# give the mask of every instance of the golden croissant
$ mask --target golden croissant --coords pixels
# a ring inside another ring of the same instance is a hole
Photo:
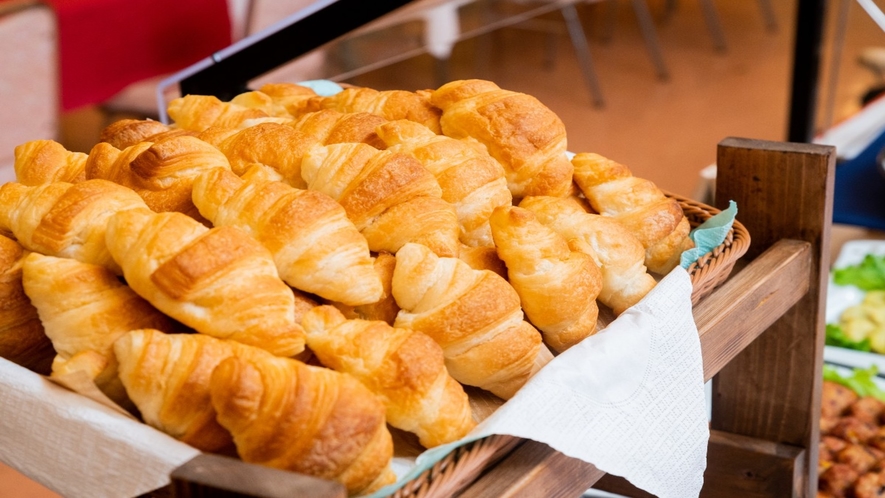
[[[99,137],[99,142],[106,142],[118,149],[123,149],[142,142],[157,142],[180,135],[196,135],[195,132],[179,128],[172,128],[160,122],[149,119],[120,119],[110,124],[101,130]]]
[[[415,159],[407,155],[378,150],[366,144],[353,143],[316,146],[305,155],[302,165],[302,174],[310,190],[316,190],[325,193],[340,203],[353,223],[368,241],[370,251],[394,253],[407,242],[422,243],[442,256],[456,256],[459,249],[459,226],[456,213],[452,205],[441,198],[442,192],[436,179]]]
[[[387,90],[383,91],[362,87],[351,87],[331,96],[314,98],[317,104],[321,109],[331,109],[345,113],[365,112],[375,114],[389,121],[404,119],[419,123],[429,128],[436,133],[440,133],[440,110],[431,103],[428,92],[424,91],[413,92],[402,90]]]
[[[127,399],[117,376],[117,362],[112,350],[114,341],[128,331],[140,328],[152,328],[167,332],[183,331],[183,327],[157,310],[123,283],[109,270],[103,267],[73,260],[32,253],[24,259],[22,280],[25,292],[37,310],[46,334],[51,340],[57,355],[52,365],[53,375],[80,369],[84,361],[90,364],[99,361],[100,368],[90,374],[98,387],[114,401],[125,406]]]
[[[675,199],[668,197],[651,181],[633,176],[626,166],[594,153],[579,153],[571,160],[575,167],[574,179],[594,209],[601,214],[615,218],[633,232],[646,249],[645,263],[649,271],[665,275],[679,264],[682,252],[695,246],[689,237],[690,225],[679,204]]]
[[[567,141],[565,126],[558,116],[534,97],[527,94],[502,89],[492,82],[483,80],[460,80],[447,83],[432,93],[431,102],[442,110],[440,124],[445,135],[455,138],[476,140],[486,147],[490,155],[499,161],[504,168],[509,188],[515,198],[533,195],[566,196],[571,193],[573,168],[566,157]]]
[[[212,374],[210,388],[212,406],[216,409],[218,422],[231,432],[239,455],[245,461],[341,482],[350,495],[366,494],[392,482],[396,479],[390,467],[393,451],[392,439],[385,422],[384,406],[372,392],[352,376],[324,368],[309,366],[296,360],[276,357],[252,358],[237,356],[221,361]]]
[[[301,174],[301,165],[303,157],[310,147],[318,143],[318,139],[306,133],[295,130],[293,127],[276,123],[263,123],[240,130],[223,128],[211,128],[201,134],[200,138],[214,144],[229,160],[232,171],[241,177],[251,168],[258,166],[273,174],[271,178],[282,181],[301,189],[307,188]]]
[[[295,129],[314,136],[318,142],[324,145],[339,143],[365,143],[379,149],[384,148],[384,143],[379,137],[376,130],[379,126],[387,122],[387,120],[377,115],[365,112],[344,113],[330,109],[324,109],[319,111],[303,114],[288,125]]]
[[[224,102],[214,96],[202,95],[186,95],[170,101],[167,107],[167,113],[174,123],[176,127],[197,132],[201,132],[212,126],[218,126],[230,128],[235,128],[239,127],[249,120],[268,117],[267,113],[260,109],[252,108],[229,102]]]
[[[390,151],[404,153],[416,158],[435,176],[442,190],[442,198],[454,206],[458,215],[461,242],[469,246],[493,246],[488,219],[494,209],[499,206],[511,205],[512,199],[501,165],[487,153],[481,145],[436,134],[426,127],[410,121],[398,120],[378,126],[378,133]]]
[[[301,115],[302,113],[315,111],[319,109],[312,103],[312,98],[319,96],[312,88],[294,83],[284,83],[267,83],[261,86],[258,90],[271,98],[274,103],[283,107],[290,115],[295,116]]]
[[[193,198],[201,213],[216,226],[233,226],[244,230],[264,245],[272,254],[281,278],[291,286],[327,299],[353,306],[372,303],[380,299],[383,291],[382,284],[375,270],[366,240],[358,231],[339,204],[321,192],[296,189],[280,182],[246,181],[223,169],[216,169],[203,174],[195,181]]]
[[[648,273],[644,263],[645,259],[645,250],[641,243],[628,229],[615,219],[585,211],[581,205],[567,198],[540,196],[523,198],[518,206],[534,213],[538,220],[567,239],[579,239],[585,242],[592,250],[589,255],[593,257],[601,272],[603,284],[597,299],[618,314],[637,303],[656,285],[655,279]]]
[[[135,208],[146,208],[146,204],[139,195],[130,189],[105,180],[94,179],[74,184],[59,182],[31,187],[12,182],[0,186],[0,228],[12,232],[19,243],[29,250],[48,255],[71,258],[106,267],[121,275],[121,269],[108,251],[106,243],[106,229],[108,220],[115,212]]]
[[[308,312],[301,321],[307,336],[307,344],[324,366],[353,375],[381,399],[386,408],[387,420],[392,426],[418,435],[420,443],[427,448],[455,441],[463,437],[475,426],[468,398],[461,385],[450,376],[445,367],[443,351],[440,346],[425,334],[412,330],[392,327],[383,321],[349,320],[332,306],[320,306]]]
[[[154,213],[146,209],[134,209],[115,214],[108,222],[107,239],[110,252],[122,268],[127,282],[133,290],[161,311],[199,332],[216,337],[237,341],[264,349],[281,356],[292,356],[301,352],[304,347],[304,331],[296,320],[296,305],[293,290],[280,279],[270,252],[248,234],[234,227],[218,227],[210,229],[181,213]]]
[[[16,146],[14,150],[14,169],[17,181],[23,185],[34,186],[54,182],[77,183],[86,179],[85,168],[87,154],[79,152],[68,151],[64,146],[54,140],[33,140]]]
[[[436,341],[443,349],[446,365],[453,378],[464,384],[483,388],[504,399],[511,398],[540,367],[550,353],[541,345],[541,336],[533,326],[525,321],[517,293],[503,278],[491,271],[473,269],[458,258],[441,258],[420,244],[407,244],[397,253],[392,285],[393,295],[401,308],[393,326],[423,332]]]
[[[579,239],[567,240],[556,232],[540,223],[531,211],[518,207],[496,208],[491,218],[492,232],[499,255],[507,266],[509,281],[518,294],[528,320],[541,331],[547,344],[556,351],[562,352],[597,331],[598,308],[596,300],[602,286],[602,277],[598,266],[586,252],[593,249],[577,250],[582,243]]]
[[[113,343],[113,350],[118,362],[119,377],[129,397],[137,407],[145,423],[202,451],[230,453],[234,447],[230,432],[219,424],[210,397],[210,383],[213,370],[224,360],[232,356],[249,357],[273,356],[263,351],[232,341],[222,340],[199,334],[168,334],[152,329],[136,329],[124,334]]]
[[[22,269],[23,259],[29,254],[18,242],[0,235],[0,357],[41,374],[46,375],[50,374],[52,361],[55,355],[51,342],[45,333],[37,311],[24,291],[22,280]]]
[[[397,304],[392,294],[392,279],[396,261],[395,256],[389,253],[381,252],[374,259],[374,268],[381,284],[383,290],[380,298],[376,302],[355,306],[349,306],[336,302],[329,303],[343,313],[348,319],[379,320],[392,325],[400,309]]]
[[[141,142],[121,151],[106,142],[98,143],[92,148],[86,166],[87,178],[102,178],[133,189],[142,197],[149,208],[157,212],[179,211],[203,222],[191,198],[193,179],[202,172],[215,168],[230,169],[230,163],[218,149],[193,136],[178,135],[159,142]]]

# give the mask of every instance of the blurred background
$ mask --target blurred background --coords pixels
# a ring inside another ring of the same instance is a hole
[[[797,0],[595,0],[554,2],[526,0],[430,0],[430,11],[410,7],[256,80],[294,82],[322,78],[380,89],[426,90],[453,79],[482,78],[496,82],[500,87],[533,95],[559,115],[567,129],[571,152],[597,152],[627,165],[636,176],[648,178],[665,190],[698,199],[703,193],[703,174],[715,160],[717,142],[729,136],[774,140],[787,140]],[[85,0],[0,0],[0,94],[0,182],[10,179],[15,146],[31,139],[54,139],[72,151],[89,152],[104,127],[122,117],[158,118],[156,85],[171,74],[312,4],[305,0],[202,0],[198,2]],[[833,0],[826,3],[814,129],[821,133],[858,112],[883,84],[885,34],[857,1]],[[54,496],[11,469],[0,465],[0,497]]]

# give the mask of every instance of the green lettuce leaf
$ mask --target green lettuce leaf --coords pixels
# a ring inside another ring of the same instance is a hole
[[[826,327],[825,341],[826,345],[840,347],[848,349],[858,350],[868,352],[872,351],[870,341],[867,337],[861,341],[856,341],[846,335],[840,326],[836,324],[827,324]]]
[[[865,291],[885,289],[885,256],[876,256],[868,254],[860,264],[837,269],[833,271],[834,283],[841,285],[853,285]]]
[[[877,385],[873,379],[878,372],[877,366],[873,365],[866,369],[854,368],[851,374],[847,376],[842,374],[834,367],[825,363],[823,366],[823,376],[824,380],[831,381],[845,386],[851,389],[860,396],[871,396],[880,400],[885,401],[885,392]]]

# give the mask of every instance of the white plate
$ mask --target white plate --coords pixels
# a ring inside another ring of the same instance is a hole
[[[838,323],[841,315],[847,308],[861,303],[865,295],[864,291],[854,286],[845,286],[834,284],[831,271],[829,278],[826,306],[826,323]],[[856,240],[845,242],[834,264],[833,269],[842,268],[858,264],[869,254],[880,256],[885,255],[885,240]],[[826,346],[824,352],[824,359],[832,362],[860,368],[867,368],[872,365],[877,365],[880,372],[885,372],[885,356],[875,353],[871,353],[830,346]]]

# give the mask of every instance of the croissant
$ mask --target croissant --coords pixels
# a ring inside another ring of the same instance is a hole
[[[114,212],[138,207],[146,208],[145,202],[132,190],[105,180],[96,179],[74,184],[59,182],[31,187],[12,182],[0,186],[0,227],[13,233],[20,244],[29,250],[48,255],[70,258],[106,267],[118,274],[123,273],[108,251],[105,238],[107,221]]]
[[[350,495],[365,494],[394,482],[395,476],[390,467],[393,451],[392,439],[385,422],[383,404],[369,390],[352,376],[324,368],[310,366],[289,358],[247,358],[241,356],[225,359],[212,372],[210,388],[211,402],[217,413],[217,421],[232,433],[239,456],[245,461],[337,481],[343,484]]]
[[[306,133],[298,131],[292,127],[276,123],[263,123],[240,130],[214,127],[202,133],[200,138],[215,145],[229,160],[232,171],[241,177],[253,166],[258,165],[275,173],[279,180],[301,189],[307,188],[301,174],[301,165],[303,157],[310,147],[319,143],[316,138]]]
[[[475,270],[459,259],[438,257],[425,247],[418,244],[406,244],[396,255],[396,262],[392,283],[392,293],[401,308],[393,327],[410,329],[426,333],[443,348],[446,366],[452,377],[461,383],[482,388],[504,399],[511,398],[550,355],[541,343],[541,336],[535,328],[524,320],[517,293],[504,279],[491,271]]]
[[[502,89],[492,82],[483,80],[460,80],[445,84],[432,93],[431,102],[443,111],[440,123],[443,133],[453,138],[477,140],[487,148],[490,155],[500,162],[504,169],[509,189],[515,198],[533,195],[566,196],[571,193],[573,168],[566,157],[567,141],[565,126],[557,115],[535,98],[527,94]]]
[[[383,290],[380,298],[376,302],[355,306],[348,306],[338,302],[329,303],[344,314],[346,318],[381,321],[392,325],[400,309],[396,303],[391,291],[392,279],[396,261],[395,256],[389,253],[383,252],[377,254],[374,261],[374,268],[381,284]]]
[[[459,259],[465,262],[472,268],[478,270],[489,270],[494,272],[505,279],[507,278],[507,268],[503,261],[498,257],[497,250],[494,245],[488,246],[480,246],[474,247],[462,245],[459,254]]]
[[[353,375],[381,399],[386,408],[387,420],[393,427],[417,434],[422,445],[428,448],[455,441],[463,437],[475,426],[467,394],[462,387],[447,372],[441,347],[425,334],[407,329],[392,327],[383,321],[348,320],[333,306],[320,306],[307,313],[301,321],[307,336],[307,344],[324,366]]]
[[[87,157],[86,153],[68,151],[64,146],[54,140],[34,140],[16,146],[14,150],[14,169],[17,181],[23,185],[34,186],[54,182],[76,183],[85,180],[85,166]]]
[[[310,190],[316,190],[325,193],[340,203],[353,223],[368,241],[370,251],[394,253],[407,242],[421,243],[443,256],[457,255],[459,226],[454,208],[441,198],[441,190],[437,181],[418,161],[407,155],[377,150],[365,143],[314,146],[305,156],[302,165],[302,174]]]
[[[160,122],[149,119],[120,119],[102,129],[99,136],[99,141],[108,143],[116,148],[121,150],[141,142],[158,142],[171,137],[183,135],[195,135],[195,132],[178,128],[172,128]]]
[[[115,214],[108,222],[107,239],[111,254],[120,265],[130,287],[159,310],[201,333],[252,345],[282,356],[294,356],[304,349],[304,330],[295,320],[296,306],[293,291],[280,279],[271,255],[268,250],[246,233],[234,227],[218,227],[210,229],[181,213],[153,213],[146,209],[134,209]]]
[[[402,90],[389,90],[383,91],[362,87],[351,87],[331,96],[315,98],[315,105],[322,109],[331,109],[345,113],[365,112],[375,114],[389,121],[404,119],[417,122],[429,128],[436,133],[440,133],[440,110],[431,103],[429,93],[425,91],[413,92]]]
[[[338,143],[365,143],[379,149],[384,148],[384,143],[379,137],[376,131],[378,126],[388,121],[377,115],[366,112],[343,113],[332,109],[324,109],[316,112],[306,113],[302,115],[289,125],[297,130],[314,136],[323,146]]]
[[[595,210],[603,215],[615,218],[633,232],[646,249],[645,263],[649,271],[659,274],[666,274],[679,264],[682,252],[695,246],[689,237],[690,225],[677,201],[668,197],[651,181],[635,177],[626,166],[593,153],[579,153],[572,160],[575,168],[574,179]]]
[[[615,219],[586,212],[580,205],[565,198],[539,196],[523,198],[518,206],[533,212],[540,222],[549,227],[566,239],[580,239],[592,248],[591,255],[601,272],[602,286],[597,300],[611,308],[617,315],[638,302],[656,285],[655,279],[648,273],[644,263],[645,257],[645,250],[641,243],[628,229]]]
[[[319,96],[312,88],[292,83],[268,83],[260,86],[259,91],[270,97],[275,103],[284,107],[290,115],[297,116],[307,112],[312,112],[320,109],[312,102],[312,98]]]
[[[506,264],[510,283],[519,295],[524,310],[529,321],[541,331],[547,344],[556,351],[562,352],[597,331],[598,307],[596,301],[602,286],[601,273],[593,258],[585,253],[593,249],[578,250],[582,243],[579,239],[568,240],[540,223],[531,211],[518,207],[503,207],[495,210],[491,218],[492,232],[499,255]]]
[[[153,328],[166,332],[182,331],[182,326],[154,308],[123,283],[109,270],[103,267],[73,260],[32,253],[24,259],[22,280],[25,292],[37,310],[46,334],[51,340],[57,355],[52,365],[53,375],[78,369],[83,363],[92,364],[98,359],[100,366],[92,375],[97,386],[119,405],[127,406],[128,400],[117,376],[117,362],[112,350],[114,341],[128,331],[140,328]]]
[[[235,128],[252,119],[269,117],[267,113],[259,109],[247,107],[229,102],[224,102],[214,96],[202,95],[187,95],[171,100],[167,107],[167,113],[174,122],[176,127],[197,132],[201,132],[212,126],[219,126],[231,128]]]
[[[87,178],[102,178],[132,188],[142,197],[149,208],[157,212],[177,211],[203,221],[191,198],[193,180],[199,173],[215,168],[231,169],[226,157],[213,146],[193,136],[180,135],[156,143],[142,142],[121,151],[107,143],[99,143],[92,148],[87,163]]]
[[[145,423],[202,451],[228,453],[234,448],[231,433],[216,421],[216,413],[210,399],[210,382],[213,371],[223,360],[232,356],[247,357],[273,356],[261,350],[230,341],[221,340],[199,334],[168,334],[152,329],[137,329],[125,333],[113,343],[113,352],[119,364],[118,369],[119,377],[128,395],[137,407]]]
[[[487,153],[481,145],[436,134],[426,127],[410,121],[399,120],[389,122],[378,127],[377,132],[390,151],[404,153],[416,158],[435,176],[442,190],[442,198],[454,205],[460,224],[460,241],[469,246],[493,246],[488,219],[494,209],[499,206],[511,205],[512,199],[501,165]]]
[[[263,111],[268,117],[283,117],[291,120],[291,116],[285,107],[270,96],[261,91],[249,91],[237,95],[230,100],[230,104]]]
[[[45,333],[37,311],[24,291],[22,280],[22,261],[29,253],[14,240],[0,236],[0,357],[41,374],[46,375],[50,374],[52,359],[56,355],[51,342]]]
[[[327,299],[354,306],[376,302],[381,298],[383,288],[374,267],[366,240],[347,217],[343,207],[322,192],[295,189],[279,182],[245,181],[228,171],[216,168],[198,177],[194,184],[193,198],[201,213],[216,226],[234,226],[248,233],[270,250],[281,278],[291,286]]]

